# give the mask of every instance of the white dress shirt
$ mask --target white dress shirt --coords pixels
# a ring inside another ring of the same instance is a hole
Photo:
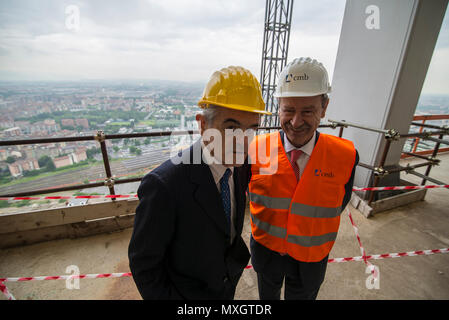
[[[297,161],[296,161],[300,171],[300,177],[301,177],[309,160],[312,153],[315,145],[316,135],[316,131],[315,131],[312,138],[304,145],[302,147],[298,148],[291,144],[291,143],[288,139],[286,134],[284,132],[284,148],[288,158],[290,161],[290,152],[295,149],[301,150],[302,152]]]
[[[234,224],[236,212],[235,205],[234,182],[233,176],[234,168],[235,167],[226,167],[221,164],[214,163],[214,159],[209,152],[202,152],[203,156],[203,161],[209,166],[219,193],[221,193],[220,181],[224,174],[227,168],[229,168],[231,171],[228,182],[229,183],[231,203],[231,224],[230,231],[231,243],[233,242],[235,235],[235,229]],[[202,143],[203,151],[205,147],[206,148]]]

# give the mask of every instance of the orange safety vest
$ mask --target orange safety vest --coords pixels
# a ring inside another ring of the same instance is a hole
[[[292,167],[281,141],[279,132],[256,136],[250,146],[249,154],[252,167],[252,176],[249,188],[252,235],[255,241],[274,251],[287,254],[299,261],[308,262],[316,262],[321,260],[329,254],[335,241],[339,227],[341,208],[345,192],[345,185],[350,178],[356,157],[356,152],[352,142],[338,137],[321,133],[298,183]],[[259,148],[268,152],[269,161],[257,159]],[[276,168],[276,172],[272,175],[262,171],[269,166]]]

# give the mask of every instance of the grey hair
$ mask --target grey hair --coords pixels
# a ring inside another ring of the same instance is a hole
[[[207,124],[211,124],[214,120],[218,112],[219,107],[215,105],[209,105],[208,108],[203,109],[202,114],[204,117]]]
[[[323,93],[325,94],[321,94],[321,100],[322,108],[324,108],[326,104],[329,99],[329,97],[327,93]],[[280,98],[276,99],[278,100],[278,104],[280,104]],[[279,111],[280,113],[280,108]]]

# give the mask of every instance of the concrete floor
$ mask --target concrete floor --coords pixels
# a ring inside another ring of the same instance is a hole
[[[366,284],[369,275],[363,262],[332,263],[328,265],[326,277],[317,299],[449,299],[449,254],[436,254],[429,256],[401,257],[393,259],[371,260],[379,269],[380,276],[379,289],[367,289]],[[123,231],[77,239],[67,239],[8,249],[0,250],[0,277],[55,275],[64,275],[68,265],[77,265],[81,273],[99,273],[128,272],[127,248],[132,230],[128,229]],[[361,213],[349,206],[355,222],[358,227],[362,243],[368,255],[430,249],[449,248],[449,189],[429,189],[425,200],[377,214],[367,220]],[[64,280],[18,282],[6,282],[7,287],[17,299],[141,299],[131,277],[113,279],[80,279],[80,289],[67,290]],[[347,214],[343,212],[339,233],[330,258],[360,256],[360,250]],[[252,268],[244,271],[236,292],[236,299],[258,299],[256,275]],[[432,169],[431,176],[447,183],[449,179],[449,153],[439,156],[443,161],[439,166]],[[243,234],[245,241],[249,240],[250,228],[247,214]],[[401,177],[418,184],[421,180],[409,175],[405,175]],[[404,164],[418,162],[406,160]],[[6,299],[1,294],[0,299]]]

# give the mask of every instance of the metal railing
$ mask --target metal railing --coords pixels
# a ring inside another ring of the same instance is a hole
[[[443,140],[443,136],[449,134],[449,128],[421,123],[411,123],[427,128],[436,129],[436,131],[425,131],[421,130],[417,133],[400,134],[394,129],[389,130],[381,129],[343,121],[337,121],[329,119],[329,124],[320,124],[319,128],[331,128],[333,129],[340,128],[338,137],[342,137],[344,128],[353,127],[383,134],[386,140],[386,144],[383,151],[380,162],[378,166],[373,166],[359,162],[359,166],[372,170],[375,177],[373,187],[377,186],[381,177],[394,172],[402,171],[406,171],[423,178],[422,185],[428,180],[439,184],[443,183],[428,176],[433,165],[438,164],[439,160],[435,158],[440,149],[441,144],[449,144],[449,141]],[[143,176],[116,180],[113,174],[110,165],[106,144],[106,140],[115,139],[132,138],[155,137],[178,135],[189,135],[198,134],[199,132],[194,130],[174,131],[165,131],[142,133],[116,134],[106,134],[100,130],[94,136],[85,136],[63,137],[32,139],[12,140],[6,140],[0,141],[0,146],[26,145],[33,144],[42,144],[63,142],[96,141],[100,144],[101,153],[106,177],[103,182],[86,183],[62,187],[35,190],[24,192],[0,195],[2,197],[12,197],[29,196],[82,189],[105,186],[109,188],[110,195],[116,195],[114,185],[140,181]],[[426,157],[418,153],[408,152],[403,153],[410,156],[414,156],[427,161],[427,162],[412,166],[402,167],[387,171],[384,168],[387,155],[392,142],[401,138],[410,138],[413,137],[426,140],[436,141],[436,144],[430,157]],[[413,170],[423,166],[428,166],[425,175],[422,175]],[[256,130],[277,130],[281,127],[260,127]],[[373,201],[374,193],[375,192],[371,191],[369,203]],[[433,116],[417,116],[424,117],[434,120]],[[439,135],[438,139],[432,138],[431,135]],[[118,199],[111,197],[112,201]],[[439,119],[449,119],[449,114],[446,118]],[[415,120],[420,118],[415,117]]]
[[[100,130],[95,135],[91,136],[57,137],[51,138],[29,139],[0,141],[0,146],[26,145],[35,144],[41,144],[65,142],[92,141],[99,141],[102,157],[106,177],[103,182],[97,182],[71,185],[71,186],[35,190],[23,192],[0,195],[0,197],[14,197],[29,196],[75,190],[97,187],[108,186],[110,195],[116,195],[114,185],[140,181],[143,177],[143,176],[118,180],[114,178],[111,168],[108,156],[108,153],[105,141],[115,139],[132,138],[155,137],[178,135],[189,135],[198,134],[199,132],[194,130],[174,131],[165,131],[142,133],[116,134],[106,134]],[[256,130],[277,130],[282,127],[260,127]],[[319,127],[326,128],[331,128],[340,127],[339,125],[335,126],[331,124],[320,124]],[[118,198],[111,198],[112,200],[116,200]]]
[[[105,180],[101,182],[80,184],[64,187],[41,189],[23,192],[2,195],[2,197],[13,197],[28,196],[75,190],[87,188],[106,186],[109,188],[110,195],[115,195],[115,190],[114,185],[140,181],[142,177],[131,178],[115,180],[110,165],[106,144],[106,140],[111,139],[136,138],[149,137],[156,137],[176,135],[192,135],[199,132],[193,130],[181,131],[165,131],[142,133],[118,134],[105,134],[100,129],[95,135],[91,136],[59,137],[52,138],[30,139],[0,141],[0,146],[26,145],[33,144],[42,144],[64,142],[93,141],[99,142],[106,176]],[[116,200],[116,198],[111,198],[112,200]]]
[[[424,128],[438,129],[441,127],[426,123],[426,121],[437,120],[449,120],[449,114],[444,114],[442,115],[420,115],[414,116],[413,121],[411,124],[419,127],[419,133],[423,132]],[[415,138],[410,152],[404,152],[400,158],[406,158],[415,155],[421,155],[432,154],[434,150],[427,150],[417,151],[419,145],[421,141],[420,137]],[[444,152],[449,151],[449,147],[444,148],[440,148],[438,152]],[[416,122],[420,120],[422,122]]]
[[[441,161],[435,158],[440,151],[441,144],[445,144],[449,146],[449,140],[443,140],[444,135],[449,135],[449,126],[444,126],[430,125],[423,123],[411,123],[414,125],[422,126],[418,133],[413,133],[401,134],[393,128],[389,130],[371,127],[344,121],[337,121],[329,119],[328,121],[333,124],[343,126],[340,130],[340,138],[343,133],[343,128],[352,127],[383,134],[386,141],[378,166],[374,166],[359,162],[359,166],[363,167],[372,171],[374,178],[373,184],[369,187],[377,187],[381,178],[387,175],[403,171],[422,178],[421,185],[425,185],[426,181],[430,181],[439,184],[446,184],[429,176],[432,166],[436,165]],[[396,168],[385,170],[385,164],[391,143],[400,139],[407,139],[414,138],[417,140],[427,140],[437,142],[431,152],[431,156],[426,157],[421,154],[412,152],[404,152],[402,153],[427,161],[415,165],[403,167],[398,165]],[[445,119],[449,119],[449,115],[444,115],[440,116],[415,116],[414,120],[421,119],[434,120]],[[375,191],[369,191],[368,202],[369,206],[374,200]],[[418,173],[414,170],[420,167],[427,167],[425,174]],[[423,131],[424,127],[436,130],[428,131]],[[430,137],[437,134],[438,138]]]

